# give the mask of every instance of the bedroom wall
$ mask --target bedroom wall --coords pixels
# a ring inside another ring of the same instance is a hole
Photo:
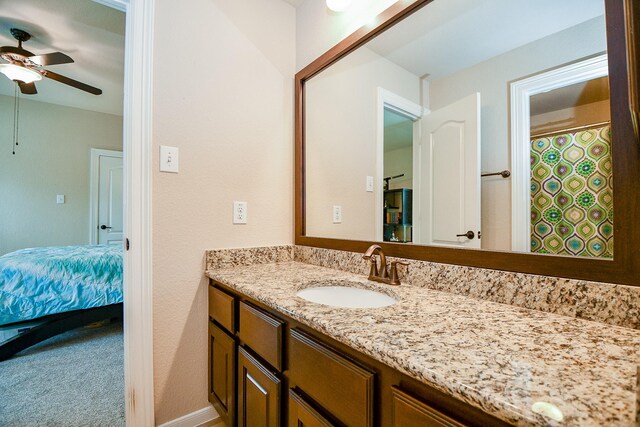
[[[293,77],[295,70],[295,8],[281,0],[192,0],[188,8],[177,2],[155,2],[154,38],[153,189],[153,253],[154,367],[156,423],[161,424],[207,407],[207,281],[203,276],[205,249],[291,244],[293,240],[292,199],[293,175]],[[160,144],[179,147],[180,173],[172,174],[158,173],[158,153]],[[233,200],[248,201],[248,225],[231,225]]]
[[[20,99],[19,142],[16,153],[12,155],[14,97],[0,96],[0,255],[25,247],[89,244],[89,182],[90,148],[98,148],[122,151],[122,117],[114,115],[83,110],[30,100],[24,97]],[[65,194],[65,204],[56,204],[56,194]]]

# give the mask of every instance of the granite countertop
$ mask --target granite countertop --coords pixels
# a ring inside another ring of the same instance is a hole
[[[409,285],[394,287],[373,282],[352,273],[296,262],[277,263],[207,270],[206,275],[404,373],[510,423],[525,426],[636,426],[637,370],[640,363],[640,331],[495,303]],[[299,289],[327,280],[346,280],[358,282],[359,286],[392,294],[400,301],[389,307],[369,309],[336,308],[308,302],[295,295]],[[548,402],[562,411],[563,421],[558,421],[534,412],[531,406],[537,402]]]

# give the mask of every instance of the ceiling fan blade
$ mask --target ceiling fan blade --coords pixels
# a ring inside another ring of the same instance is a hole
[[[36,83],[25,83],[20,81],[16,81],[19,86],[21,93],[24,94],[30,95],[37,94],[37,90],[35,84]]]
[[[0,48],[0,55],[16,55],[20,57],[30,57],[34,55],[34,54],[26,50],[19,47],[11,46],[3,46],[1,47]]]
[[[87,92],[96,95],[102,94],[102,90],[72,79],[50,71],[48,70],[42,70],[42,74],[43,76],[59,82],[76,88]]]
[[[55,52],[46,54],[30,56],[29,60],[38,65],[42,66],[64,64],[69,63],[73,63],[74,61],[72,58],[65,54],[60,52]]]

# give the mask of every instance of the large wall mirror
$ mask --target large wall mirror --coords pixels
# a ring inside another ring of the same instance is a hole
[[[297,165],[296,244],[358,251],[373,242],[381,242],[388,254],[442,262],[640,285],[637,213],[640,209],[639,142],[633,126],[635,84],[632,24],[636,21],[630,0],[511,1],[436,0],[397,3],[378,17],[376,28],[362,28],[296,75],[298,97],[296,111]]]

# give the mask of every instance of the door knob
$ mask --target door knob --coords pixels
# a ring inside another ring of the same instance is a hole
[[[103,225],[100,226],[100,229],[104,230],[106,229],[110,229],[113,227],[107,226],[103,224]]]
[[[475,237],[475,233],[472,231],[470,230],[463,234],[459,234],[455,236],[460,237],[465,237],[470,240],[474,238]]]

